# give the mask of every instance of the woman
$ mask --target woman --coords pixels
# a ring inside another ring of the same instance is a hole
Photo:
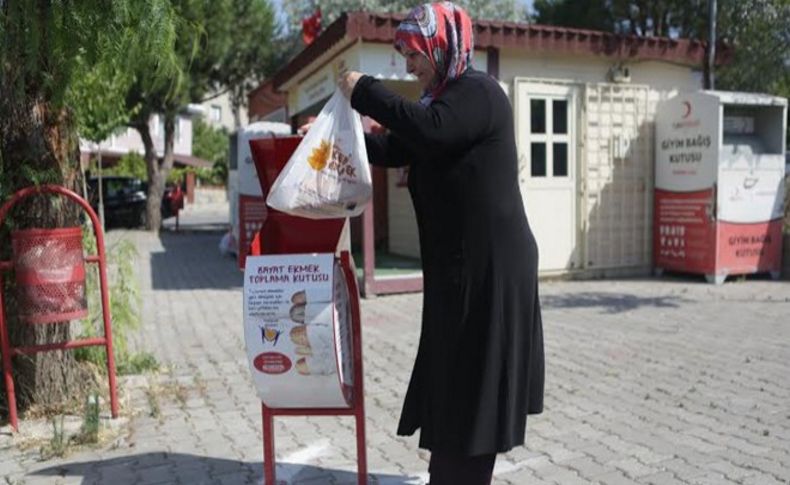
[[[395,47],[405,58],[408,72],[414,74],[425,90],[418,104],[401,98],[372,77],[351,71],[341,77],[340,86],[358,112],[370,117],[389,130],[389,134],[365,135],[370,163],[391,167],[409,166],[408,185],[417,217],[424,277],[424,299],[421,334],[417,356],[398,428],[399,435],[411,435],[420,428],[420,447],[431,450],[431,485],[490,484],[496,454],[523,444],[527,415],[542,412],[544,375],[542,327],[537,284],[538,249],[528,225],[519,188],[512,110],[507,97],[494,79],[471,68],[473,23],[464,10],[447,1],[416,7],[397,29]]]

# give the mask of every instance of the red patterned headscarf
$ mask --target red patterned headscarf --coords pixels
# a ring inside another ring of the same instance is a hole
[[[471,19],[464,9],[450,2],[438,2],[419,6],[413,9],[398,27],[395,36],[395,47],[400,53],[404,49],[419,52],[427,57],[438,74],[439,80],[437,84],[424,92],[420,100],[421,104],[428,105],[441,94],[448,82],[461,76],[471,64],[473,53],[473,29]]]

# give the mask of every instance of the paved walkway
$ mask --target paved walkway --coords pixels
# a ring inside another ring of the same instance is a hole
[[[528,446],[500,456],[495,471],[495,485],[564,484],[790,484],[790,282],[738,281],[715,287],[691,279],[631,280],[543,283],[542,292],[547,359],[546,410],[528,422]],[[134,345],[154,353],[165,368],[159,375],[123,379],[125,421],[116,426],[122,433],[105,448],[41,462],[36,449],[20,451],[5,426],[0,434],[0,477],[11,483],[101,483],[122,484],[196,483],[262,483],[260,411],[246,365],[242,332],[242,277],[231,260],[218,255],[219,233],[204,230],[221,227],[222,210],[213,215],[194,212],[182,221],[182,233],[116,232],[113,237],[129,237],[139,246],[139,276],[142,286],[144,327]],[[380,297],[362,302],[363,313],[369,465],[373,484],[425,484],[428,453],[417,450],[416,437],[403,438],[393,435],[418,341],[421,294]],[[353,419],[323,417],[319,418],[280,418],[276,420],[277,476],[293,484],[356,484]]]

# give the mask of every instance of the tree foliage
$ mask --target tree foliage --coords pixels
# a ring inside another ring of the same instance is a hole
[[[106,175],[127,176],[145,180],[147,174],[146,170],[145,159],[138,152],[130,152],[122,156],[115,165],[103,171]]]
[[[536,13],[534,20],[537,24],[556,25],[606,31],[637,36],[696,37],[704,33],[707,4],[707,0],[664,0],[658,1],[638,0],[536,0],[534,6]]]
[[[726,7],[719,14],[722,37],[734,47],[733,60],[720,68],[717,80],[717,88],[747,91],[767,92],[790,98],[790,3],[786,0],[743,0],[726,2]]]
[[[173,13],[166,1],[158,0],[142,0],[136,8],[122,8],[114,18],[115,28],[109,31],[98,31],[93,47],[97,54],[91,59],[79,54],[75,59],[75,64],[80,74],[68,88],[66,94],[67,104],[75,111],[80,137],[97,143],[107,138],[119,128],[126,125],[131,117],[140,109],[139,105],[126,106],[126,94],[141,71],[145,72],[148,85],[153,88],[170,86],[170,79],[178,75],[176,59],[173,49],[175,34]]]
[[[223,128],[216,128],[199,118],[193,122],[193,154],[198,157],[213,163],[208,182],[214,185],[224,185],[226,181],[228,170],[229,145],[228,132]]]
[[[275,71],[277,66],[272,62],[276,56],[274,39],[277,31],[275,25],[274,10],[268,2],[258,0],[254,1],[231,1],[233,21],[229,34],[230,48],[226,50],[220,61],[221,68],[213,76],[210,88],[213,92],[229,91],[236,127],[240,128],[239,107],[246,105],[248,93],[259,85],[261,81]]]
[[[88,0],[78,1],[52,0],[48,1],[0,1],[0,158],[0,188],[3,199],[17,189],[35,184],[52,183],[76,190],[80,183],[78,126],[98,137],[118,123],[120,119],[117,100],[110,94],[125,77],[114,70],[123,70],[131,48],[154,58],[152,72],[167,64],[168,50],[159,48],[168,45],[167,14],[169,7],[167,0]],[[14,375],[19,392],[20,403],[56,404],[82,383],[71,352],[47,352],[14,361]],[[33,197],[14,213],[14,227],[58,227],[80,224],[76,206],[53,197]],[[41,326],[24,325],[16,319],[16,304],[10,291],[5,310],[12,341],[16,345],[69,340],[70,329],[67,322]],[[98,91],[91,106],[79,103],[87,89],[82,83],[91,84]],[[8,259],[8,244],[0,246],[3,259]],[[0,229],[1,240],[8,241],[7,226]],[[104,114],[88,122],[88,111]],[[119,54],[122,62],[112,61]]]
[[[140,107],[128,124],[140,133],[145,150],[148,186],[148,229],[158,230],[160,222],[160,204],[168,174],[172,168],[176,117],[185,110],[190,103],[201,102],[217,92],[230,91],[235,103],[241,104],[250,85],[260,81],[260,76],[266,73],[265,67],[272,65],[267,59],[270,54],[270,41],[273,35],[273,11],[268,0],[170,0],[175,19],[175,33],[174,46],[178,67],[178,76],[172,77],[169,85],[163,86],[148,81],[145,70],[140,71],[126,98],[127,108]],[[163,159],[157,156],[148,123],[155,112],[164,116],[165,141]]]
[[[731,46],[734,52],[732,60],[717,69],[716,89],[764,92],[790,97],[790,2],[786,0],[719,0],[717,12],[717,38]],[[600,30],[642,36],[686,37],[706,41],[708,35],[707,12],[708,2],[703,0],[666,0],[660,1],[632,0],[535,0],[535,22],[539,23]]]
[[[228,155],[229,144],[227,131],[223,128],[216,128],[199,118],[194,120],[193,125],[193,145],[192,150],[194,155],[205,160],[211,161],[213,163],[219,161],[226,162]]]

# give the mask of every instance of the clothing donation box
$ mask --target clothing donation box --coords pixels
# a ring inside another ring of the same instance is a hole
[[[248,363],[258,395],[262,402],[265,485],[276,484],[273,417],[278,416],[344,415],[356,417],[358,484],[367,484],[364,399],[359,293],[353,259],[343,243],[347,219],[329,219],[313,220],[292,216],[267,207],[266,219],[250,244],[244,272],[244,329]],[[266,193],[298,144],[300,136],[250,140],[251,152],[262,188],[262,194]]]
[[[721,283],[730,275],[769,272],[774,279],[779,277],[781,267],[785,164],[784,157],[787,99],[762,94],[708,91],[677,95],[659,105],[656,121],[656,152],[654,238],[654,260],[658,274],[665,270],[704,274],[709,282]]]

